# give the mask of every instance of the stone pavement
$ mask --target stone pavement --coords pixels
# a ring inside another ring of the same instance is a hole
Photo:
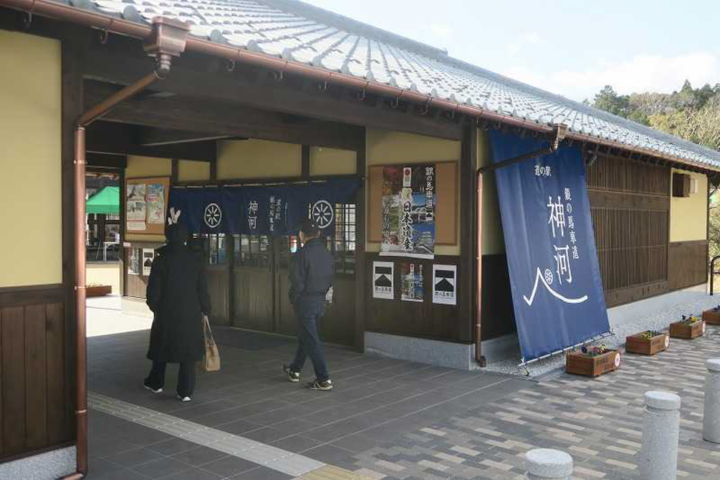
[[[336,389],[332,392],[312,392],[284,380],[279,366],[292,355],[293,342],[285,338],[217,328],[223,365],[221,373],[201,374],[192,404],[182,404],[173,399],[175,370],[169,369],[165,394],[153,395],[139,386],[150,364],[145,358],[148,333],[145,329],[90,338],[88,352],[90,403],[90,478],[134,480],[152,478],[193,479],[241,478],[254,479],[288,479],[293,468],[310,467],[300,478],[311,480],[330,479],[521,479],[523,471],[522,455],[531,448],[559,448],[574,456],[577,479],[637,479],[637,459],[642,421],[642,400],[645,390],[661,389],[678,393],[683,398],[679,478],[701,479],[720,478],[720,447],[702,441],[704,359],[719,355],[720,327],[708,327],[708,337],[691,341],[673,340],[669,350],[654,357],[625,355],[620,371],[594,379],[560,375],[537,382],[488,373],[470,373],[369,356],[341,348],[328,348],[327,353]],[[96,403],[118,400],[126,409],[124,414],[114,407]],[[110,324],[122,330],[123,315]],[[151,422],[137,422],[143,415],[156,417]],[[311,371],[305,370],[302,379],[312,379]],[[157,423],[181,427],[159,429]],[[134,407],[137,415],[127,416]]]

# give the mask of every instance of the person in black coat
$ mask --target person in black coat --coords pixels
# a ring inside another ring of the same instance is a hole
[[[158,256],[153,262],[147,290],[147,304],[154,314],[147,356],[153,363],[150,373],[144,382],[146,388],[156,393],[162,392],[167,363],[180,363],[177,390],[178,398],[185,402],[190,401],[195,385],[195,363],[204,357],[203,316],[211,313],[211,305],[202,258],[188,248],[186,244],[188,237],[187,229],[181,223],[168,226],[166,230],[167,245],[158,250]]]
[[[298,345],[296,355],[292,364],[282,366],[290,382],[299,382],[301,372],[308,355],[311,359],[317,379],[308,385],[312,390],[331,391],[333,387],[328,371],[317,329],[317,321],[325,314],[326,296],[332,286],[334,270],[332,256],[319,236],[321,231],[312,220],[305,220],[300,228],[300,239],[303,246],[294,256],[289,273],[290,285],[289,296],[294,309],[298,324]]]

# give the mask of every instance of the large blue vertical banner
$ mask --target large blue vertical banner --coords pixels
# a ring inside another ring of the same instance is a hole
[[[561,147],[557,152],[495,170],[510,277],[513,302],[522,357],[525,362],[572,346],[609,331],[609,325],[593,230],[582,155],[578,148]],[[523,138],[494,131],[490,135],[494,162],[498,163],[546,147],[549,142],[532,138]]]

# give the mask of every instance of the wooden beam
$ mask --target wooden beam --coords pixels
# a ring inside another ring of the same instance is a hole
[[[303,178],[310,178],[310,147],[307,145],[302,145],[301,150],[301,160],[302,164],[301,169],[301,174]]]
[[[182,144],[231,138],[233,136],[227,134],[221,135],[215,135],[204,132],[193,132],[178,130],[171,130],[152,127],[143,130],[141,137],[138,141],[139,145],[149,147]]]
[[[216,157],[216,148],[215,141],[198,142],[180,145],[169,145],[154,147],[146,147],[138,144],[136,138],[142,135],[142,128],[110,122],[96,121],[87,128],[87,151],[94,153],[122,155],[133,155],[163,158],[181,158],[189,160],[212,162]]]
[[[86,157],[88,168],[98,168],[121,169],[127,168],[127,156],[122,155],[88,152]]]
[[[300,144],[304,143],[323,147],[355,150],[360,146],[362,135],[362,128],[356,126],[312,120],[307,122],[288,121],[285,115],[221,102],[182,97],[159,98],[146,97],[129,99],[120,104],[103,117],[104,120],[165,129],[190,131],[205,135],[214,136],[252,138]],[[85,102],[89,105],[97,104],[117,90],[116,86],[86,80]]]
[[[366,264],[367,260],[365,240],[366,236],[366,171],[367,167],[365,139],[365,129],[363,129],[363,143],[356,153],[356,173],[361,179],[361,185],[356,194],[356,207],[355,218],[356,222],[355,233],[356,258],[355,269],[355,346],[360,352],[364,352],[364,335],[366,328],[367,307],[370,302],[366,300],[366,285],[368,285]]]
[[[230,102],[255,108],[312,117],[323,120],[411,133],[455,140],[462,139],[462,127],[456,120],[436,119],[395,108],[370,106],[368,101],[335,98],[330,94],[319,89],[304,91],[292,86],[293,81],[287,75],[282,81],[256,82],[241,77],[237,72],[247,68],[239,65],[234,74],[220,70],[211,72],[201,70],[203,62],[193,61],[191,54],[177,60],[167,78],[150,89],[198,98]],[[85,67],[85,78],[127,85],[146,74],[153,68],[151,61],[142,57],[139,43],[134,48],[130,45],[102,48],[95,46],[90,49]]]

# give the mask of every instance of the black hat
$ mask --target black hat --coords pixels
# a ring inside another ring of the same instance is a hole
[[[313,220],[308,218],[303,220],[300,229],[300,231],[307,235],[316,236],[320,233],[320,229],[317,225]]]
[[[166,226],[165,233],[168,244],[181,243],[185,243],[188,239],[189,234],[186,226],[182,223],[179,223]]]

